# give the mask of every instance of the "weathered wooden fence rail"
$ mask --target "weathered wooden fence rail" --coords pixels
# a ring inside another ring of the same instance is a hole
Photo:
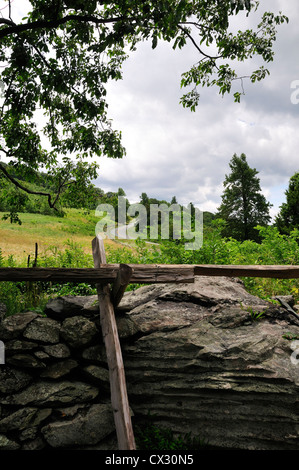
[[[289,265],[183,265],[141,264],[107,264],[101,263],[98,268],[44,268],[40,267],[32,268],[0,268],[0,281],[30,281],[85,282],[95,283],[102,282],[114,282],[117,278],[121,266],[128,266],[131,270],[131,276],[128,283],[167,283],[194,282],[194,276],[216,276],[239,277],[262,277],[267,278],[290,279],[299,278],[299,266]]]
[[[94,261],[94,268],[44,268],[40,267],[26,268],[0,268],[0,281],[10,281],[14,282],[23,281],[74,282],[96,283],[99,302],[99,311],[103,337],[106,349],[110,380],[111,398],[119,449],[124,450],[134,450],[136,447],[130,414],[126,385],[125,374],[114,309],[120,301],[129,283],[193,283],[195,276],[261,277],[268,278],[293,279],[299,278],[299,266],[256,265],[188,265],[138,264],[107,264],[103,241],[97,236],[92,243],[92,249]]]

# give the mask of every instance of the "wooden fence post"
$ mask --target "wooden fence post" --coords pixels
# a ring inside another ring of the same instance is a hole
[[[105,345],[108,363],[111,395],[111,399],[118,442],[118,448],[121,450],[135,450],[136,448],[129,407],[126,384],[124,368],[116,321],[115,317],[113,304],[111,300],[110,285],[108,284],[98,283],[97,288],[99,303],[101,328]],[[95,268],[100,268],[100,264],[106,264],[106,257],[102,238],[96,237],[92,242],[92,249]],[[124,283],[122,280],[122,274],[120,274],[119,281],[119,285],[115,293],[115,299],[118,303],[120,293],[123,292]],[[124,270],[127,274],[126,278],[128,282],[128,272]]]
[[[117,306],[121,300],[124,293],[133,273],[133,269],[129,266],[125,264],[120,264],[120,265],[117,277],[113,284],[112,293],[112,300],[114,307],[118,307]]]

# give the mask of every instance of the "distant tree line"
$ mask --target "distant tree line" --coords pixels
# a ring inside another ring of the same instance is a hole
[[[35,171],[33,179],[31,173],[31,183],[26,182],[26,176],[18,174],[18,170],[10,167],[9,172],[21,186],[25,181],[28,189],[32,190],[32,194],[22,191],[15,184],[11,184],[0,172],[0,211],[5,213],[1,218],[8,219],[12,223],[22,223],[18,214],[26,212],[62,216],[64,215],[63,208],[72,208],[83,209],[91,211],[101,204],[108,204],[113,206],[115,211],[115,220],[118,221],[118,205],[120,196],[125,198],[127,210],[130,204],[127,198],[124,189],[120,187],[117,191],[110,191],[106,192],[92,183],[92,174],[74,178],[60,190],[60,198],[56,208],[51,208],[42,194],[53,191],[54,195],[60,182],[54,175]],[[223,183],[224,189],[221,203],[215,214],[204,210],[203,215],[204,227],[211,227],[215,219],[222,219],[222,236],[242,241],[249,240],[260,242],[260,231],[255,228],[269,226],[271,221],[270,212],[271,205],[262,193],[257,169],[249,167],[246,156],[243,152],[240,156],[234,155],[229,163],[230,173],[226,175]],[[273,222],[281,234],[289,235],[292,230],[299,227],[299,170],[290,178],[288,188],[285,193],[286,200],[280,207],[280,211]],[[184,206],[178,204],[176,196],[172,197],[171,201],[157,199],[149,196],[144,191],[140,196],[139,203],[145,207],[147,212],[147,225],[149,229],[151,223],[150,216],[150,207],[155,204],[159,207],[174,208],[181,212]],[[194,228],[195,206],[191,201],[188,207],[191,217],[191,228]],[[173,213],[170,209],[170,235],[172,239],[172,227]],[[161,212],[157,223],[161,224]],[[10,166],[2,163],[4,167]]]

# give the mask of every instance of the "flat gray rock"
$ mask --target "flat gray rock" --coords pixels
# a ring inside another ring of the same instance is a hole
[[[85,346],[89,344],[97,337],[99,333],[95,323],[86,318],[82,316],[78,316],[65,319],[63,323],[62,322],[61,332],[60,332],[63,339],[67,344],[69,346],[73,348],[79,348]]]
[[[68,296],[64,296],[58,297],[53,299],[48,302],[45,309],[45,313],[48,317],[63,321],[66,318],[73,317],[79,315],[89,317],[93,317],[99,314],[98,300],[97,295],[89,296],[76,296],[70,295]]]
[[[286,338],[299,338],[299,321],[282,308],[247,293],[241,281],[235,279],[218,277],[198,277],[194,284],[155,286],[145,290],[145,300],[143,304],[139,302],[143,288],[135,293],[128,293],[124,299],[120,332],[133,331],[134,335],[122,346],[130,402],[135,414],[146,421],[150,412],[156,424],[200,437],[215,447],[223,448],[269,450],[299,449],[299,419],[298,404],[299,382],[299,344]]]
[[[87,410],[83,409],[78,412],[73,419],[60,420],[49,424],[41,429],[47,443],[53,448],[58,448],[79,447],[96,444],[114,431],[115,430],[112,409],[110,404],[94,404]]]
[[[72,404],[90,401],[97,397],[99,392],[96,387],[86,383],[77,381],[72,382],[70,381],[53,382],[39,381],[30,385],[25,389],[20,392],[4,398],[0,397],[0,404],[29,406],[60,406],[64,404]]]
[[[50,318],[39,317],[30,322],[23,333],[23,337],[31,341],[38,341],[42,343],[59,343],[59,335],[61,326],[59,322],[54,320]]]
[[[1,340],[8,341],[19,337],[30,323],[30,322],[39,317],[39,315],[33,312],[24,312],[26,313],[21,313],[10,316],[3,319],[0,323],[0,336]]]

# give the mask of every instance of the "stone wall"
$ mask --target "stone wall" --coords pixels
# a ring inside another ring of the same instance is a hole
[[[5,365],[0,365],[0,450],[38,450],[48,448],[68,449],[73,448],[117,448],[114,430],[114,423],[110,404],[109,379],[104,349],[98,319],[98,306],[86,305],[86,309],[82,309],[82,298],[71,298],[67,301],[60,299],[51,303],[60,307],[60,311],[46,317],[31,312],[21,313],[3,319],[0,325],[0,337],[5,345]],[[83,300],[93,303],[96,298]]]
[[[178,433],[190,433],[205,440],[213,447],[225,449],[299,450],[299,319],[282,307],[262,300],[247,293],[239,279],[199,277],[194,284],[164,285],[152,285],[126,293],[116,313],[124,360],[130,406],[133,414],[133,427],[138,422],[147,421],[149,412],[155,424],[169,428]],[[84,297],[69,296],[52,300],[46,307],[45,316],[27,312],[4,318],[0,324],[0,338],[5,344],[5,364],[0,366],[0,449],[117,449],[113,418],[110,403],[110,390],[105,350],[102,340],[96,296]]]

